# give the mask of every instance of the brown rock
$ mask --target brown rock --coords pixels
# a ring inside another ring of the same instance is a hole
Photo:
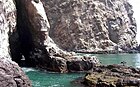
[[[0,58],[0,86],[3,87],[32,87],[31,84],[30,80],[28,78],[19,66],[14,62],[9,59],[5,58]]]
[[[122,65],[108,65],[106,66],[101,66],[95,67],[93,68],[93,72],[91,72],[85,75],[87,76],[84,77],[84,81],[81,83],[83,83],[88,86],[91,87],[125,87],[129,86],[138,87],[140,86],[140,69],[129,67]],[[101,68],[102,72],[98,72],[98,70],[100,70]]]
[[[136,39],[135,40],[136,34],[136,23],[134,17],[133,19],[133,14],[132,7],[128,2],[127,0],[87,0],[80,1],[78,0],[46,0],[42,0],[46,9],[46,12],[50,21],[50,23],[51,27],[49,32],[50,36],[59,47],[66,50],[70,51],[87,52],[110,51],[117,50],[122,51],[122,50],[126,51],[132,49],[132,48],[137,46]]]
[[[28,78],[22,70],[16,63],[12,61],[10,55],[11,57],[10,53],[11,55],[10,51],[13,49],[9,50],[9,39],[11,43],[11,38],[14,32],[15,34],[16,30],[16,8],[14,3],[13,0],[0,0],[0,32],[1,30],[0,35],[0,87],[32,87],[31,84],[30,80]],[[10,48],[11,48],[11,44],[10,43]],[[13,41],[14,43],[14,38]]]
[[[52,71],[59,72],[63,73],[68,72],[67,66],[66,61],[67,63],[66,59],[59,57],[51,56],[49,60],[50,63],[48,63],[47,70]]]
[[[21,40],[22,51],[23,49],[22,53],[24,56],[27,64],[30,64],[30,66],[33,66],[48,70],[52,71],[61,72],[65,72],[69,71],[69,70],[71,66],[74,67],[76,62],[68,65],[67,62],[68,61],[72,59],[73,61],[79,61],[80,66],[85,67],[81,69],[73,69],[76,71],[90,70],[93,66],[91,65],[98,63],[97,59],[93,58],[93,60],[91,57],[91,61],[86,59],[84,61],[83,57],[79,57],[77,56],[73,53],[67,52],[63,50],[60,49],[53,41],[49,36],[48,31],[49,33],[50,27],[44,8],[42,2],[39,0],[39,1],[37,4],[35,1],[31,0],[16,0],[17,6],[17,11],[19,11],[18,18],[18,30],[20,39],[23,40],[22,42]],[[26,38],[28,39],[24,41],[25,37]],[[24,42],[27,41],[29,40],[29,42]],[[29,33],[29,35],[26,34]],[[30,39],[27,38],[32,38]],[[68,66],[69,68],[67,68]],[[24,20],[25,19],[27,20]],[[27,36],[29,37],[26,37]],[[82,65],[83,64],[85,65]],[[88,69],[85,69],[86,68]]]
[[[83,56],[85,57],[81,56],[76,56],[72,58],[67,61],[67,65],[69,72],[83,71],[93,70],[91,69],[97,65],[98,62],[99,64],[99,60],[98,60],[94,57],[89,57]]]

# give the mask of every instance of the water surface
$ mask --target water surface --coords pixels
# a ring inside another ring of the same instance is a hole
[[[121,64],[121,62],[125,61],[126,63],[126,65],[135,67],[140,68],[140,54],[96,54],[93,56],[95,56],[100,60],[102,64],[107,64],[105,65],[110,64]]]
[[[84,76],[84,74],[82,73],[74,73],[64,74],[49,72],[45,72],[37,70],[30,68],[23,68],[23,69],[32,81],[33,87],[79,87],[70,83],[70,82],[79,77]],[[140,54],[91,54],[91,56],[97,56],[97,57],[101,62],[103,64],[119,64],[123,61],[128,62],[126,63],[128,66],[139,67],[140,69]],[[79,54],[82,55],[84,54]]]
[[[26,73],[32,82],[33,86],[34,87],[80,87],[80,86],[72,84],[71,85],[71,81],[72,81],[77,78],[80,77],[84,76],[84,73],[72,73],[64,74],[49,72],[45,72],[37,70],[30,68],[22,68]]]

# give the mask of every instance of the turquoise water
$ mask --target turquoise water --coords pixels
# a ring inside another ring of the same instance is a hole
[[[49,72],[45,72],[37,70],[30,68],[23,68],[23,69],[32,81],[33,87],[79,87],[70,83],[70,82],[79,77],[84,76],[84,74],[82,73],[74,73],[64,74]],[[137,67],[139,67],[140,69],[140,54],[93,54],[90,56],[97,56],[97,57],[101,62],[103,64],[119,64],[123,61],[127,62],[126,64],[130,66]]]
[[[32,82],[33,86],[34,87],[80,87],[80,86],[72,84],[71,85],[71,81],[72,81],[77,78],[80,77],[81,77],[85,74],[81,73],[74,73],[64,74],[49,72],[45,72],[37,70],[30,68],[22,68],[28,76]]]
[[[109,64],[121,64],[121,62],[125,61],[126,63],[126,65],[135,67],[140,68],[140,54],[97,54],[93,55],[96,56],[101,62],[101,63],[106,65]]]

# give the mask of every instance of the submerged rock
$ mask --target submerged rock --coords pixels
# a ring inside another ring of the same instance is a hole
[[[23,71],[18,65],[19,64],[17,64],[9,59],[5,58],[0,58],[0,87],[32,87],[30,80],[28,78]]]
[[[46,0],[41,0],[45,3],[44,4],[50,23],[51,27],[49,31],[50,36],[59,47],[63,49],[68,51],[85,52],[97,52],[120,51],[128,51],[137,46],[136,37],[136,23],[134,17],[133,19],[133,14],[132,5],[128,4],[128,0],[76,0]]]
[[[139,87],[140,85],[140,69],[138,68],[129,67],[122,65],[111,65],[103,66],[104,65],[93,68],[93,72],[87,73],[83,80],[85,81],[81,82],[87,86],[92,87],[128,87],[126,86],[130,87],[128,86]]]

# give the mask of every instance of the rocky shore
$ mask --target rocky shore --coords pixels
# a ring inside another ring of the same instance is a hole
[[[85,85],[82,87],[139,87],[140,85],[140,69],[138,68],[128,67],[124,65],[102,65],[100,66],[94,67],[92,72],[87,73],[83,78],[75,80],[73,83],[77,84],[81,84]]]
[[[37,67],[42,69],[59,72],[78,71],[86,71],[91,69],[91,65],[98,65],[97,59],[88,57],[80,56],[76,55],[75,53],[70,51],[83,52],[108,53],[127,52],[137,52],[131,50],[137,46],[135,37],[136,35],[136,25],[135,20],[133,17],[132,6],[125,0],[116,2],[116,0],[112,1],[106,1],[108,2],[102,1],[98,2],[90,0],[89,2],[85,1],[68,1],[70,0],[63,1],[59,1],[53,0],[49,1],[39,0],[37,2],[33,0],[15,0],[16,4],[17,12],[17,26],[16,33],[12,34],[14,36],[18,33],[18,37],[14,37],[13,36],[14,42],[11,38],[11,49],[15,49],[10,52],[14,55],[13,60],[20,64],[22,57],[25,57],[25,61],[27,66]],[[75,65],[82,67],[86,67],[88,69],[82,68],[72,70]],[[118,36],[119,41],[117,43],[115,37],[112,36],[114,35]],[[69,5],[72,8],[62,8]],[[71,11],[63,15],[66,10]],[[15,44],[19,44],[20,45],[15,48]],[[91,25],[91,27],[87,27],[84,25]],[[87,10],[83,9],[87,6]],[[73,39],[69,39],[69,37],[73,37]],[[89,40],[90,44],[85,40]],[[110,2],[112,4],[106,4]],[[111,9],[110,5],[113,5]],[[82,9],[79,12],[78,9]],[[113,10],[117,8],[119,10]],[[101,13],[100,15],[100,11],[104,11]],[[108,16],[102,16],[106,14]],[[114,14],[116,16],[110,16]],[[94,18],[90,18],[91,15]],[[89,62],[90,59],[93,62]],[[62,47],[62,45],[65,46],[66,47]],[[89,17],[88,19],[85,17]],[[80,26],[82,27],[75,27]],[[67,29],[68,31],[64,30]],[[88,5],[85,4],[90,4]],[[94,13],[91,12],[96,12]]]
[[[76,0],[17,0],[0,0],[0,64],[6,64],[0,68],[2,69],[0,72],[2,81],[8,85],[3,84],[3,87],[9,85],[20,87],[31,87],[29,79],[25,76],[23,72],[16,63],[22,66],[22,60],[26,61],[24,65],[29,67],[33,67],[45,70],[64,73],[67,72],[78,72],[87,71],[91,70],[95,68],[102,68],[96,66],[100,65],[99,61],[96,57],[84,56],[80,56],[71,51],[80,52],[95,52],[99,53],[121,52],[131,52],[133,48],[137,47],[137,43],[135,38],[136,36],[136,23],[133,17],[133,12],[132,7],[127,0],[80,0],[82,1]],[[8,76],[9,74],[12,79],[10,81],[5,79],[7,78],[10,79]],[[17,62],[13,64],[12,60]],[[106,74],[100,74],[105,76]],[[107,69],[107,66],[104,68]]]

